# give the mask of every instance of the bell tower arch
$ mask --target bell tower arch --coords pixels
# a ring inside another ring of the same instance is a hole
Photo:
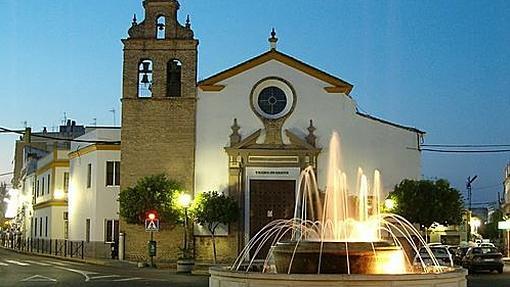
[[[192,192],[194,167],[195,137],[197,49],[199,42],[194,37],[189,18],[182,26],[177,18],[180,3],[176,0],[144,0],[143,5],[145,13],[143,21],[139,22],[135,16],[129,29],[127,38],[122,40],[124,47],[122,105],[121,189],[131,186],[141,177],[154,174],[165,173],[171,178],[182,182],[186,189]]]

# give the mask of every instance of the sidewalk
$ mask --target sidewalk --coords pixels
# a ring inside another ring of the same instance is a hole
[[[155,270],[153,269],[169,270],[172,272],[176,272],[176,263],[163,263],[156,266],[156,268],[152,268],[147,266],[143,267],[138,267],[138,262],[126,261],[121,261],[113,259],[83,258],[85,259],[68,257],[57,256],[49,254],[37,253],[8,248],[0,246],[2,249],[22,254],[43,257],[63,260],[68,261],[84,263],[96,265],[101,266],[107,266],[124,268],[141,269],[148,269]],[[199,263],[195,265],[191,275],[209,276],[209,268],[213,265],[203,263]]]

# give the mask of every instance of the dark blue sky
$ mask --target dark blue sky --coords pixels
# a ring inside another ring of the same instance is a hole
[[[183,21],[189,13],[195,34],[199,41],[199,78],[204,78],[266,51],[270,28],[276,27],[279,39],[279,50],[354,84],[353,97],[364,112],[397,123],[416,127],[427,132],[426,144],[510,144],[510,1],[348,1],[326,0],[317,1],[291,0],[226,1],[182,0],[179,18]],[[141,0],[34,1],[4,0],[0,2],[0,34],[2,38],[0,48],[0,126],[22,129],[24,120],[36,130],[59,125],[64,113],[83,124],[92,124],[95,117],[99,125],[113,124],[112,107],[116,110],[117,124],[119,118],[121,87],[122,49],[120,39],[125,37],[134,12],[142,19]],[[477,174],[479,178],[473,186],[473,201],[495,201],[502,188],[503,168],[510,159],[510,153],[475,155],[432,154],[423,152],[423,173],[425,178],[446,178],[463,191],[466,176]],[[0,135],[0,173],[10,170],[15,136]]]

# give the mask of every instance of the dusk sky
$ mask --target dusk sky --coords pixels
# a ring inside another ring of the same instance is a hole
[[[381,1],[229,0],[181,0],[179,19],[183,22],[189,13],[196,38],[200,40],[198,76],[202,79],[267,51],[269,34],[272,27],[276,27],[279,50],[355,85],[352,95],[362,112],[403,125],[415,127],[426,132],[425,144],[506,144],[501,149],[510,149],[510,1]],[[0,127],[23,129],[25,120],[34,131],[57,128],[65,115],[81,124],[92,125],[95,117],[98,125],[114,125],[112,109],[116,110],[115,121],[119,125],[122,69],[122,46],[120,39],[126,37],[134,13],[143,20],[141,0],[56,0],[0,0],[0,64]],[[446,178],[465,195],[465,181],[468,176],[479,175],[473,186],[473,202],[497,201],[497,191],[502,191],[503,169],[510,160],[510,153],[462,154],[424,152],[422,154],[423,178]],[[15,135],[0,134],[0,174],[12,171]],[[6,182],[10,177],[1,177]]]

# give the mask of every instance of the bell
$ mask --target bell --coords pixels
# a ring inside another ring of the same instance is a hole
[[[142,65],[143,66],[142,71],[143,72],[145,73],[150,72],[150,67],[151,63],[149,62],[143,62]]]
[[[147,74],[144,74],[141,81],[142,84],[146,85],[150,83],[149,78]]]

